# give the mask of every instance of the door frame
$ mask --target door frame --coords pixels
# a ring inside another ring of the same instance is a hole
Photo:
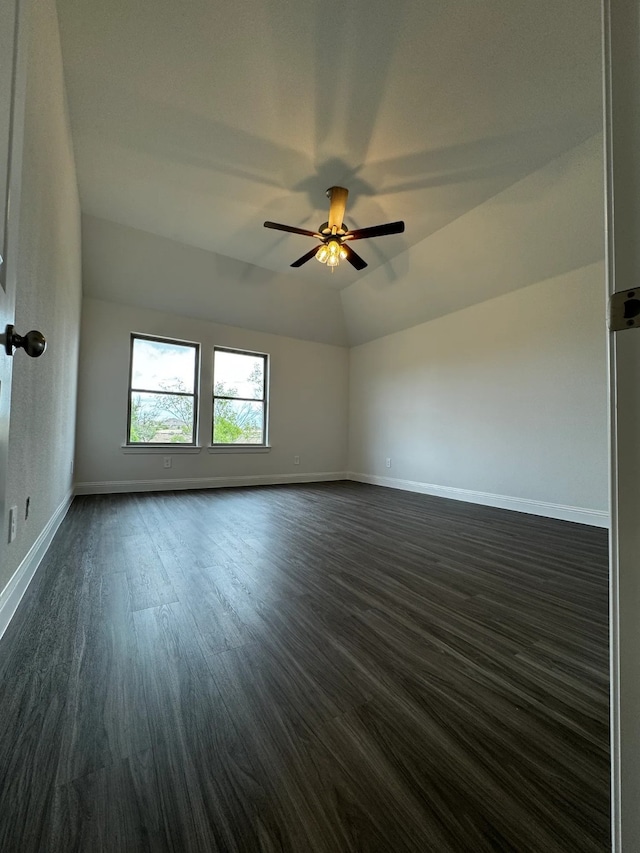
[[[632,329],[609,334],[610,496],[611,517],[609,579],[610,601],[610,679],[612,848],[615,853],[633,853],[640,850],[640,408],[640,334]],[[640,285],[640,67],[640,4],[635,0],[603,0],[603,68],[606,214],[605,235],[607,289],[609,294]]]

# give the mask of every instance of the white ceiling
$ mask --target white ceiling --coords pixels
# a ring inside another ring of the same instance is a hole
[[[189,0],[58,0],[65,72],[83,212],[174,240],[324,288],[342,289],[361,279],[472,209],[597,132],[600,126],[600,0],[351,0],[347,3],[300,0]],[[309,239],[262,228],[265,219],[316,229],[327,217],[326,188],[335,183],[350,188],[346,225],[356,228],[404,218],[406,233],[362,242],[355,247],[370,265],[362,274],[343,263],[334,274],[313,260],[297,271],[288,265],[314,245]]]

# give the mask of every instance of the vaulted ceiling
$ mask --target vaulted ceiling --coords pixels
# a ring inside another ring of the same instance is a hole
[[[351,0],[347,3],[300,0],[189,0],[58,0],[64,64],[83,213],[235,260],[256,279],[290,278],[291,285],[360,292],[367,277],[386,267],[435,233],[600,131],[600,0],[483,0],[395,0]],[[327,217],[326,189],[335,183],[349,188],[346,224],[356,228],[404,218],[406,233],[359,243],[357,249],[370,266],[360,274],[344,263],[333,273],[313,260],[297,271],[288,265],[314,245],[308,238],[263,229],[265,218],[315,230]]]

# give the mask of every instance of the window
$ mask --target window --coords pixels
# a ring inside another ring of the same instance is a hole
[[[213,445],[242,445],[265,446],[267,441],[267,355],[235,350],[224,349],[215,347],[214,352],[213,440]]]
[[[133,334],[131,338],[131,353],[127,444],[195,444],[198,401],[197,392],[199,357],[199,344],[144,336]]]

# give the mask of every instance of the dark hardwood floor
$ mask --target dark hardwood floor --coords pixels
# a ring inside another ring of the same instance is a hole
[[[604,530],[348,482],[316,485],[77,498],[0,645],[0,850],[15,853],[178,851],[292,851],[296,853],[521,851],[525,853],[586,853],[609,850],[608,647],[607,536]]]

